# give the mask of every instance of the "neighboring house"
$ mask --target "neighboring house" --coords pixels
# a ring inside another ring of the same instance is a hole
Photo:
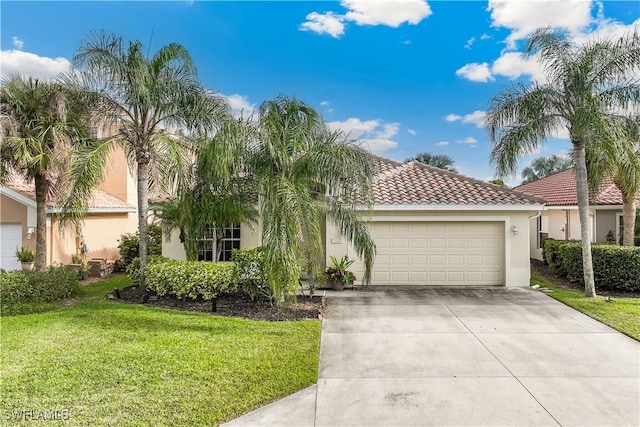
[[[402,163],[376,157],[377,171],[374,181],[373,209],[363,213],[377,246],[377,252],[372,277],[372,285],[447,285],[464,286],[485,285],[508,286],[528,286],[530,277],[529,244],[529,222],[543,210],[543,201],[530,195],[483,182],[416,162]],[[354,250],[331,222],[327,221],[323,229],[326,260],[331,256],[356,258]],[[253,247],[260,244],[260,221],[255,227],[243,224],[223,238],[224,251],[229,247]],[[185,259],[184,249],[179,241],[178,232],[174,230],[168,241],[163,238],[163,255],[178,259]],[[201,241],[203,249],[215,251],[215,238],[211,235]],[[365,270],[359,260],[352,268],[359,279]]]
[[[516,190],[539,197],[545,201],[546,206],[540,217],[533,219],[530,224],[530,249],[532,258],[542,260],[542,243],[545,238],[568,240],[581,240],[580,222],[578,209],[576,180],[574,170],[571,168],[516,187]],[[589,228],[592,242],[606,242],[608,234],[619,243],[622,224],[622,195],[618,189],[612,181],[608,181],[599,187],[598,193],[591,196],[591,202],[589,210]]]
[[[89,202],[87,214],[81,227],[77,229],[71,225],[60,230],[59,217],[60,209],[56,207],[55,200],[51,200],[47,209],[47,264],[57,263],[66,264],[70,263],[72,254],[79,254],[83,242],[88,248],[87,259],[95,257],[113,259],[118,257],[118,240],[123,233],[137,231],[136,186],[128,168],[125,156],[121,150],[115,149],[111,155],[108,172],[103,183],[94,192]],[[16,248],[24,246],[35,250],[36,208],[34,183],[15,179],[0,186],[0,267],[6,270],[20,269],[20,264],[15,256]]]

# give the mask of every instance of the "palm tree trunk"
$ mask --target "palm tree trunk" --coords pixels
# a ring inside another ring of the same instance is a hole
[[[138,224],[139,238],[140,277],[139,282],[142,289],[145,289],[146,285],[146,275],[145,271],[147,264],[147,252],[148,230],[147,224],[148,206],[148,178],[149,166],[147,162],[138,162],[137,169]]]
[[[45,176],[38,173],[35,177],[36,209],[36,254],[35,267],[36,271],[43,271],[47,267],[46,258],[47,253],[46,218],[46,209],[49,187],[49,183]]]
[[[572,140],[574,151],[575,167],[577,190],[578,206],[581,230],[584,281],[585,283],[585,296],[590,297],[596,297],[592,259],[589,223],[589,195],[587,177],[585,147],[584,142]]]
[[[635,197],[630,198],[625,196],[623,191],[623,227],[622,246],[634,246],[634,236],[635,226],[636,212]]]

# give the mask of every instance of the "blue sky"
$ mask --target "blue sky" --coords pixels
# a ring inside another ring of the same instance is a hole
[[[341,129],[379,155],[401,161],[421,151],[451,155],[461,173],[483,180],[492,178],[489,156],[491,146],[482,122],[489,99],[509,83],[545,78],[533,58],[524,58],[521,53],[523,42],[534,29],[549,26],[568,29],[580,42],[594,36],[621,35],[640,26],[640,5],[637,1],[601,2],[578,0],[544,1],[494,1],[346,0],[339,2],[262,1],[258,2],[225,1],[131,2],[1,2],[0,70],[3,76],[15,71],[48,79],[67,69],[81,40],[92,30],[103,29],[143,43],[154,51],[171,41],[182,44],[191,52],[204,85],[227,96],[235,111],[249,112],[263,101],[281,94],[296,96],[318,109],[332,128]],[[556,139],[549,140],[537,154],[522,159],[521,167],[537,156],[566,153],[569,143],[561,131]],[[521,182],[518,176],[509,178],[511,185]]]

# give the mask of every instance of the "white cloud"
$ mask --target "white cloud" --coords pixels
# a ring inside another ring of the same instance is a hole
[[[485,40],[493,38],[492,37],[485,33],[483,33],[480,38],[481,40]]]
[[[325,107],[330,105],[330,102],[328,101],[323,101],[318,105]]]
[[[378,119],[362,121],[360,118],[350,118],[345,121],[335,121],[326,123],[331,130],[339,130],[345,133],[349,138],[354,139],[366,138],[377,139],[387,139],[395,136],[398,132],[400,127],[400,123],[384,123]]]
[[[485,125],[486,111],[477,110],[473,112],[462,116],[455,114],[450,114],[445,117],[445,121],[452,122],[459,121],[465,124],[474,124],[478,128],[483,128]]]
[[[489,64],[485,62],[481,63],[473,63],[467,64],[456,71],[456,75],[457,75],[468,80],[479,82],[486,82],[494,79],[491,72],[489,68]]]
[[[247,118],[253,114],[256,110],[255,105],[249,102],[247,97],[242,95],[236,94],[231,95],[223,95],[227,99],[232,111],[232,114],[236,117],[242,117]]]
[[[465,138],[456,142],[459,144],[464,144],[473,145],[477,144],[478,141],[473,137],[467,137]]]
[[[24,44],[25,43],[16,36],[13,36],[12,39],[12,43],[15,48],[19,50],[20,50],[23,48]]]
[[[445,146],[449,145],[449,141],[441,141],[435,144],[437,146]]]
[[[534,1],[506,0],[489,0],[487,11],[491,11],[492,26],[506,28],[512,31],[507,40],[507,46],[514,49],[516,40],[522,40],[538,29],[547,27],[556,28],[563,28],[575,33],[589,25],[591,21],[591,8],[592,4],[590,0]]]
[[[346,9],[345,14],[337,14],[333,12],[311,12],[306,17],[306,21],[299,26],[302,31],[311,31],[321,34],[328,34],[335,38],[339,38],[345,33],[345,21],[349,21],[361,26],[372,26],[383,25],[396,28],[403,24],[416,25],[432,14],[429,4],[424,0],[389,0],[383,1],[361,0],[342,0],[340,5]],[[410,44],[410,40],[403,43]]]
[[[375,139],[362,139],[356,142],[357,144],[368,150],[373,154],[380,155],[389,150],[397,147],[399,144],[395,141],[384,139],[377,138]]]
[[[54,78],[60,74],[70,71],[71,67],[70,61],[62,57],[54,58],[44,57],[33,53],[16,50],[8,50],[0,52],[0,67],[3,75],[18,74],[25,76],[30,76],[45,80],[49,80]]]
[[[338,121],[328,122],[327,125],[331,130],[339,130],[345,133],[349,138],[356,139],[364,135],[372,135],[375,129],[380,126],[380,120],[371,120],[363,121],[358,118],[350,118],[345,121]]]
[[[415,130],[413,129],[407,129],[407,132],[411,135],[415,136],[417,134]]]
[[[322,14],[315,12],[311,12],[306,17],[307,21],[306,21],[300,25],[300,29],[304,31],[312,31],[319,34],[327,34],[335,38],[341,37],[344,33],[345,26],[343,22],[343,17],[332,12],[326,12]]]
[[[398,143],[390,139],[398,133],[400,127],[400,123],[384,123],[378,119],[364,121],[358,118],[350,118],[344,121],[338,121],[328,122],[327,125],[331,130],[338,130],[343,131],[347,138],[352,139],[357,144],[365,147],[375,154],[380,154],[387,150],[392,149],[397,147]]]
[[[541,81],[541,82],[545,80],[545,74],[543,66],[537,62],[536,57],[525,57],[524,53],[516,52],[504,52],[493,64],[491,70],[494,75],[500,75],[505,76],[511,79],[515,79],[525,75],[531,76],[533,80]]]
[[[424,19],[432,14],[430,7],[426,1],[422,0],[391,0],[383,1],[361,0],[342,0],[341,5],[349,10],[345,15],[346,19],[354,22],[358,25],[384,25],[392,27],[397,27],[405,23],[416,25]]]
[[[471,49],[471,48],[474,43],[476,39],[474,35],[473,37],[466,41],[465,46],[464,44],[465,49]]]

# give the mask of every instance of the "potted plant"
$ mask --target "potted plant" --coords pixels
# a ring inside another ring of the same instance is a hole
[[[34,251],[25,247],[21,247],[21,249],[16,249],[16,255],[17,259],[21,262],[22,268],[23,270],[28,271],[33,270],[36,256]]]
[[[355,274],[347,269],[356,261],[354,260],[350,260],[346,255],[339,259],[338,259],[330,255],[331,266],[326,269],[327,283],[335,290],[343,290],[345,285],[353,284],[355,278]]]
[[[72,263],[68,266],[77,273],[78,280],[84,280],[87,276],[89,269],[88,262],[80,256],[72,253]]]

